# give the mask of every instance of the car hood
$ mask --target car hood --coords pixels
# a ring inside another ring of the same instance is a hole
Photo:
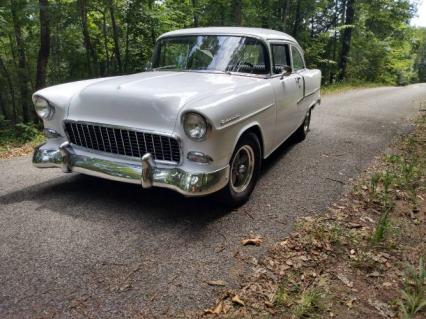
[[[173,132],[178,116],[190,101],[192,111],[197,104],[198,99],[202,105],[202,99],[210,95],[221,95],[245,91],[263,80],[257,78],[224,74],[197,72],[149,72],[125,76],[110,78],[91,83],[82,89],[72,98],[68,113],[68,119],[139,128],[162,132]]]

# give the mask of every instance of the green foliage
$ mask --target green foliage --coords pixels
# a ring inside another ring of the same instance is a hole
[[[349,87],[370,83],[380,83],[404,85],[417,81],[426,81],[426,29],[413,30],[408,24],[415,10],[410,0],[399,0],[355,1],[355,19],[353,24],[346,24],[345,11],[348,1],[344,0],[167,0],[160,1],[146,0],[113,0],[111,8],[106,0],[50,0],[48,8],[50,36],[50,54],[48,62],[46,84],[50,85],[88,78],[141,72],[150,59],[156,38],[163,33],[175,29],[199,26],[226,26],[237,25],[269,28],[283,31],[292,35],[299,41],[305,51],[307,66],[322,69],[323,84],[331,84],[330,92],[334,86],[341,88],[342,84],[336,81],[340,65],[344,30],[353,30],[345,82],[350,83]],[[22,0],[1,3],[0,10],[0,113],[8,119],[20,123],[23,119],[23,107],[30,102],[30,94],[34,89],[40,45],[39,1]],[[25,68],[28,78],[27,93],[21,91],[22,69],[18,67],[20,49],[25,53]],[[19,48],[15,30],[21,30],[23,47]],[[84,36],[83,19],[87,24],[88,45]],[[15,3],[14,7],[16,14],[14,19],[11,3]],[[117,51],[122,58],[119,66]],[[111,17],[115,16],[115,28]]]
[[[422,309],[426,307],[426,270],[423,258],[420,258],[418,267],[409,266],[406,275],[404,288],[401,293],[402,293],[402,299],[399,301],[401,314],[401,318],[414,318]]]
[[[373,197],[373,198],[376,197],[377,191],[377,187],[380,180],[380,175],[379,173],[375,173],[371,176],[370,183],[370,190]]]
[[[321,92],[323,95],[330,94],[339,93],[359,88],[371,88],[383,86],[385,84],[371,82],[359,81],[351,80],[353,81],[336,82],[332,84],[325,85],[321,88]]]
[[[376,173],[372,175],[370,182],[370,196],[374,199],[379,199],[382,207],[382,212],[377,223],[371,239],[373,244],[376,245],[380,243],[385,239],[392,229],[392,225],[390,219],[390,214],[393,210],[395,205],[393,198],[390,193],[391,187],[395,180],[395,175],[387,170],[381,173]],[[381,192],[377,192],[378,187],[380,182],[382,187]]]
[[[323,305],[323,296],[321,292],[316,289],[309,289],[301,294],[300,300],[298,300],[298,304],[294,307],[293,312],[293,318],[303,318],[315,316],[315,313],[322,309]]]
[[[389,214],[390,212],[387,208],[381,215],[378,222],[377,221],[376,227],[373,234],[372,239],[373,244],[377,245],[378,244],[383,241],[388,233],[390,228],[391,228],[391,224],[389,220]]]
[[[415,41],[414,46],[417,47],[416,54],[415,64],[414,68],[417,72],[417,74],[418,78],[416,80],[420,82],[426,82],[426,28],[423,28],[415,30]]]
[[[34,124],[29,124],[19,123],[13,126],[7,121],[1,118],[0,119],[0,148],[4,148],[17,146],[33,141],[43,141],[43,136],[40,132],[40,128]]]

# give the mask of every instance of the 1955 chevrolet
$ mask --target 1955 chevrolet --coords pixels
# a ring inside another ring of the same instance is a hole
[[[302,141],[308,133],[312,109],[320,102],[321,71],[306,68],[301,48],[295,39],[284,33],[266,29],[227,27],[187,29],[170,32],[159,37],[148,72],[129,75],[87,80],[53,86],[34,93],[33,100],[37,114],[43,119],[47,142],[34,150],[33,163],[38,168],[60,167],[66,172],[76,172],[124,182],[139,184],[144,188],[157,187],[169,188],[187,196],[199,196],[218,192],[232,206],[239,206],[248,199],[259,177],[262,161],[292,135]]]

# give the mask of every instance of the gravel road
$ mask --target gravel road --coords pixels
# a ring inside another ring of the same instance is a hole
[[[416,113],[421,101],[426,101],[426,83],[404,87],[390,87],[356,90],[324,97],[322,105],[314,111],[310,135],[302,144],[286,143],[265,163],[262,176],[249,202],[240,209],[232,211],[223,209],[210,199],[186,199],[170,191],[153,189],[144,192],[137,186],[118,183],[75,174],[64,175],[58,170],[39,170],[32,167],[30,156],[0,161],[0,318],[67,318],[92,317],[115,318],[145,314],[149,317],[163,317],[185,314],[211,306],[215,295],[225,288],[209,286],[206,282],[212,280],[224,280],[228,287],[237,287],[241,282],[241,276],[264,254],[269,246],[287,234],[296,218],[319,212],[325,208],[343,192],[350,179],[356,177],[389,143],[395,135],[407,133],[411,127],[408,119]],[[251,233],[261,235],[266,241],[259,247],[241,246],[240,241]]]

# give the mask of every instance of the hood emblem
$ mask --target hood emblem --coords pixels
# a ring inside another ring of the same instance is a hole
[[[237,119],[241,117],[241,115],[242,114],[238,113],[236,114],[235,114],[230,117],[223,119],[220,121],[220,125],[222,126],[226,124],[236,120]]]

